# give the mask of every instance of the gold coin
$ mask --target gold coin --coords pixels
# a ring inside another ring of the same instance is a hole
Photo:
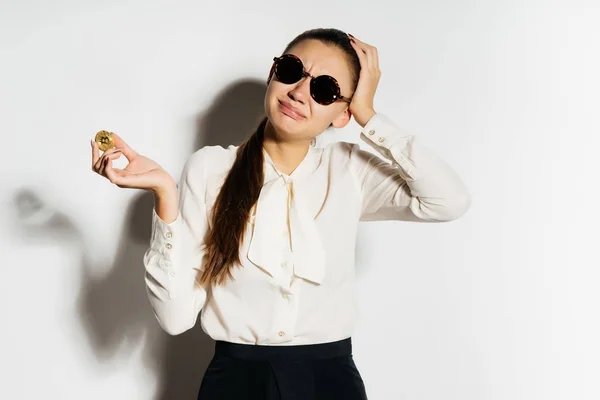
[[[102,130],[98,132],[97,133],[95,137],[95,141],[98,145],[98,146],[101,151],[105,151],[114,147],[115,147],[115,145],[114,140],[112,136],[112,132],[104,131],[106,130]]]

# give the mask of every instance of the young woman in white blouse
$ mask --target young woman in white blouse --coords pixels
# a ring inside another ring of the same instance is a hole
[[[358,222],[364,220],[451,221],[465,213],[471,203],[467,189],[451,168],[421,146],[415,136],[402,132],[394,123],[374,110],[373,100],[380,77],[377,49],[336,29],[315,29],[300,34],[272,64],[264,104],[266,117],[251,136],[240,146],[207,146],[194,153],[186,163],[179,184],[157,163],[139,154],[115,134],[116,147],[101,154],[92,140],[93,169],[119,187],[146,189],[155,195],[151,243],[144,257],[148,297],[160,326],[173,336],[194,327],[200,313],[203,330],[216,341],[215,354],[203,378],[198,399],[362,400],[367,398],[362,380],[352,358],[351,341],[355,315],[354,288],[355,283],[354,252]],[[315,147],[315,138],[329,127],[342,128],[353,118],[362,127],[361,138],[382,156],[366,152],[354,144],[339,142],[323,147]],[[123,154],[130,162],[124,170],[113,169],[110,162]]]

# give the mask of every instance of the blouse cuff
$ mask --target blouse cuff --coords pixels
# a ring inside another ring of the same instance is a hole
[[[182,223],[180,213],[173,222],[167,223],[159,217],[154,208],[152,210],[152,230],[150,247],[154,252],[159,254],[169,265],[173,258],[173,252],[177,250],[176,247],[180,237],[181,237]]]
[[[361,133],[361,138],[371,146],[379,153],[395,165],[400,168],[402,177],[406,180],[414,181],[418,179],[418,172],[411,158],[412,148],[415,136],[403,131],[384,115],[377,113],[370,119],[364,127]]]

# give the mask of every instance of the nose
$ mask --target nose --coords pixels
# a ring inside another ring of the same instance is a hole
[[[310,84],[311,76],[305,76],[299,81],[294,85],[288,93],[288,97],[305,105],[310,96]]]

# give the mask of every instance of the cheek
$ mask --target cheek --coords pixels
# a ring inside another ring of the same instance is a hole
[[[274,84],[270,84],[267,88],[265,95],[264,106],[267,116],[270,116],[270,112],[272,111],[276,104],[277,100],[277,95],[274,89],[273,88]]]
[[[335,108],[331,106],[327,106],[321,105],[311,100],[311,108],[313,115],[314,119],[319,121],[319,124],[323,125],[324,124],[328,126],[337,114]]]
[[[314,131],[323,132],[331,125],[333,121],[337,119],[344,110],[344,108],[336,104],[332,105],[324,106],[314,103],[312,106],[313,113],[313,117],[312,126]]]

